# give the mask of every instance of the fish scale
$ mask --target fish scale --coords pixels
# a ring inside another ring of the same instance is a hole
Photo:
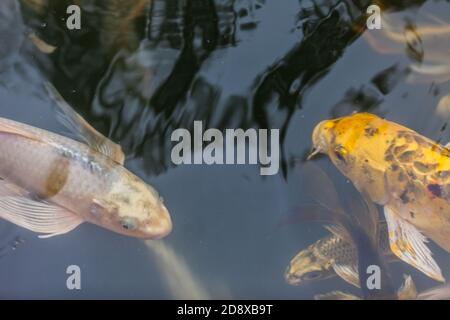
[[[349,242],[341,238],[334,235],[331,235],[327,237],[319,240],[314,244],[317,254],[331,261],[334,261],[339,264],[346,265],[357,265],[357,253],[355,247]],[[388,240],[387,226],[386,223],[380,223],[379,248],[383,253],[388,254],[390,251]]]
[[[333,234],[318,240],[307,248],[299,252],[291,261],[289,267],[286,272],[287,283],[296,284],[306,278],[310,271],[320,272],[320,277],[318,274],[317,279],[323,279],[331,276],[336,275],[332,269],[332,265],[350,266],[357,271],[357,252],[355,246],[351,243]],[[378,242],[381,252],[388,257],[388,260],[392,260],[392,253],[390,250],[387,230],[387,226],[385,222],[380,222],[379,227],[379,233]],[[342,278],[351,283],[349,280],[344,277]],[[312,255],[314,258],[310,259]]]

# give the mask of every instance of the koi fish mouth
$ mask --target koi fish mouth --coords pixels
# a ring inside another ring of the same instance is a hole
[[[284,274],[284,278],[285,280],[288,284],[296,286],[301,284],[302,280],[301,277],[297,276],[295,272],[293,270],[291,265],[289,265],[286,269]]]
[[[154,215],[151,223],[146,227],[145,231],[142,235],[142,238],[147,239],[151,239],[156,240],[161,239],[165,237],[171,233],[173,226],[171,218],[169,212],[165,206],[162,203],[159,211]]]
[[[149,238],[156,240],[162,239],[163,238],[170,234],[172,230],[172,223],[170,217],[166,220],[164,220],[160,222],[157,228],[153,227],[153,235]]]
[[[285,274],[285,279],[287,283],[294,286],[298,286],[302,283],[302,279],[301,278],[296,276],[293,274]]]

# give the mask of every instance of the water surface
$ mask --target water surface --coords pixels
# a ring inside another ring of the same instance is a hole
[[[29,7],[30,1],[3,0],[0,6],[0,116],[64,134],[68,131],[58,122],[42,85],[47,80],[54,84],[69,103],[98,130],[121,144],[127,156],[126,167],[159,190],[172,215],[174,230],[164,241],[174,249],[209,298],[266,298],[311,299],[315,294],[335,290],[359,293],[339,278],[293,287],[284,282],[283,273],[290,260],[297,252],[326,234],[322,226],[313,224],[279,224],[296,205],[309,201],[296,173],[309,149],[312,129],[319,121],[357,111],[369,111],[405,125],[435,140],[449,141],[449,128],[442,128],[448,119],[434,113],[439,100],[450,92],[450,81],[408,81],[405,70],[413,61],[406,50],[384,55],[369,45],[363,34],[380,30],[364,31],[365,11],[370,1],[224,0],[82,1],[82,30],[67,31],[64,19],[68,1],[49,0],[49,8]],[[85,223],[69,234],[45,240],[38,239],[36,235],[2,220],[0,224],[0,298],[175,298],[158,266],[158,257],[140,240],[124,237]],[[193,129],[193,120],[201,120],[206,128],[280,128],[282,149],[280,173],[273,176],[259,176],[259,166],[241,165],[173,165],[170,159],[172,130],[179,128]],[[385,1],[382,11],[401,25],[409,21],[420,23],[424,13],[449,21],[450,1]],[[395,286],[399,286],[405,273],[413,276],[419,291],[438,284],[403,263],[390,264]],[[325,157],[315,161],[330,177],[344,198],[352,188]],[[67,290],[65,270],[71,264],[79,265],[82,271],[82,290]],[[52,54],[41,53],[27,37],[31,31],[58,49]],[[432,248],[445,276],[450,276],[450,256],[432,243]],[[424,45],[425,55],[436,48]]]

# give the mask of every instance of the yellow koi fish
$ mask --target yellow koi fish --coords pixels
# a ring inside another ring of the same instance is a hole
[[[313,131],[312,139],[315,150],[312,155],[319,152],[327,154],[338,169],[351,180],[359,191],[366,194],[376,203],[383,206],[388,228],[390,247],[396,256],[438,281],[444,281],[441,271],[426,244],[426,235],[449,252],[450,249],[450,150],[408,128],[367,113],[357,113],[350,116],[320,122]]]
[[[96,131],[71,109],[54,88],[47,84],[47,89],[58,105],[58,113],[66,123],[86,144],[56,134],[0,117],[0,217],[29,230],[40,233],[42,237],[49,237],[69,232],[84,222],[89,222],[121,234],[140,238],[157,239],[165,236],[171,231],[172,225],[170,216],[161,198],[155,190],[129,171],[123,167],[124,155],[120,147]]]

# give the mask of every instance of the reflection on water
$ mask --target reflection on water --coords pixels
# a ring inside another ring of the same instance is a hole
[[[380,1],[389,29],[367,31],[365,9],[372,1],[319,0],[315,1],[237,0],[113,0],[79,1],[82,11],[82,30],[69,31],[65,26],[66,9],[70,0],[7,0],[0,3],[0,38],[8,44],[0,49],[0,92],[2,99],[0,115],[63,133],[50,111],[50,101],[40,85],[48,78],[71,105],[97,129],[121,144],[127,156],[127,167],[160,190],[174,219],[174,231],[166,240],[197,275],[198,286],[214,297],[215,288],[222,287],[225,296],[240,298],[312,298],[314,294],[337,289],[353,290],[337,278],[294,288],[284,282],[283,273],[290,260],[297,252],[326,234],[320,226],[294,223],[276,227],[291,208],[306,200],[298,187],[298,177],[292,173],[311,146],[311,130],[318,121],[359,111],[369,111],[406,125],[433,139],[448,140],[446,102],[450,87],[448,80],[448,48],[434,36],[421,34],[421,25],[445,26],[450,8],[448,1]],[[45,296],[74,295],[58,285],[69,260],[90,271],[85,297],[172,297],[158,268],[157,255],[151,255],[142,243],[85,226],[63,238],[40,242],[28,232],[20,253],[3,257],[0,269],[0,296],[31,296],[29,286],[49,289]],[[170,159],[172,131],[178,128],[193,129],[193,120],[202,120],[206,128],[280,128],[282,148],[282,172],[277,176],[261,179],[253,166],[174,166]],[[47,284],[34,281],[24,266],[17,270],[23,282],[15,283],[10,271],[18,264],[27,265],[37,260],[56,262],[45,274]],[[411,274],[419,289],[428,288],[435,283],[408,266],[398,264],[391,267],[396,288],[403,280],[401,273]],[[317,160],[343,192],[350,187],[327,160]],[[53,53],[40,52],[29,39],[31,32],[56,49]],[[433,250],[448,277],[450,257],[433,245]],[[2,234],[0,246],[8,245],[10,239]],[[406,41],[397,36],[407,29]],[[436,74],[430,66],[443,66]],[[448,39],[449,34],[442,33],[439,39]],[[441,99],[439,111],[433,112]]]

